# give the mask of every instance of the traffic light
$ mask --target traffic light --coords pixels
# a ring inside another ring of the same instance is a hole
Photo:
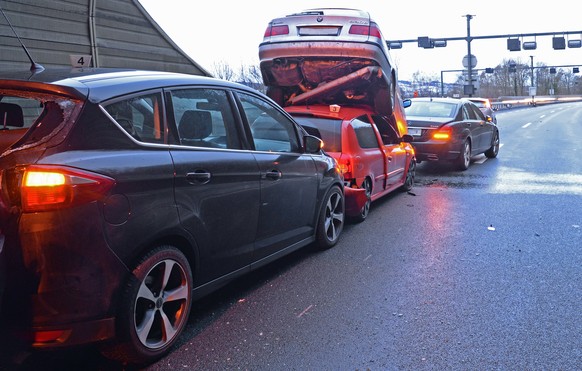
[[[521,41],[518,39],[513,39],[509,38],[508,40],[507,38],[507,47],[509,51],[520,51],[521,49]]]
[[[558,50],[562,50],[566,48],[565,38],[563,37],[553,37],[552,40],[553,49]]]
[[[435,47],[434,46],[432,40],[428,37],[418,37],[418,47],[421,47],[426,49]]]
[[[511,72],[516,72],[516,63],[514,62],[510,62],[509,65],[508,71]]]
[[[537,47],[537,42],[535,41],[531,41],[533,42],[523,42],[523,49],[526,50],[535,50]]]
[[[573,73],[575,74],[579,73],[579,67],[573,67]]]
[[[489,74],[494,73],[494,68],[486,68],[485,71],[485,73]]]
[[[550,67],[550,74],[556,74],[556,68],[554,67]]]

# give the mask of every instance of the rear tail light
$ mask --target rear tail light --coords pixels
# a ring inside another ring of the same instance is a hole
[[[272,26],[274,25],[269,25],[266,30],[264,34],[264,38],[269,37],[276,36],[285,35],[289,34],[289,27],[286,25],[278,25]]]
[[[342,156],[337,162],[338,162],[338,167],[345,180],[349,180],[352,179],[352,165],[350,157],[346,158]]]
[[[371,23],[368,27],[368,25],[352,25],[349,30],[349,34],[360,35],[371,36],[379,38],[382,38],[381,33],[378,27],[375,23]]]
[[[115,181],[109,177],[77,169],[58,166],[29,166],[24,170],[20,187],[21,195],[21,205],[24,212],[36,212],[69,207],[98,200],[102,198],[112,187]]]
[[[439,129],[433,134],[432,138],[436,140],[445,141],[449,141],[452,137],[452,131],[450,127],[444,127]]]

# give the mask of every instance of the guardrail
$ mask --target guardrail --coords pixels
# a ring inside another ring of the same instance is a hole
[[[578,101],[582,101],[582,96],[561,95],[561,96],[510,96],[500,97],[495,101],[491,101],[492,108],[495,110],[499,110],[515,108],[520,107],[559,103]]]

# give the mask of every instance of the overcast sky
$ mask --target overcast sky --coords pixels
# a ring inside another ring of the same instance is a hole
[[[377,23],[387,40],[414,39],[420,36],[439,37],[467,37],[467,13],[474,16],[470,22],[471,36],[480,36],[556,32],[558,37],[564,31],[582,31],[582,17],[576,1],[556,0],[539,2],[516,0],[408,0],[389,1],[299,0],[289,1],[267,0],[226,1],[216,0],[138,0],[179,47],[198,63],[212,73],[214,63],[226,62],[236,70],[242,64],[259,64],[258,47],[268,23],[273,18],[311,8],[322,7],[334,7],[355,8],[368,11]],[[537,50],[508,52],[506,39],[474,40],[471,44],[471,50],[477,61],[477,69],[496,66],[508,59],[515,59],[530,65],[530,56],[534,56],[534,64],[541,62],[553,66],[582,64],[582,49],[553,50],[551,36],[537,37]],[[418,48],[416,43],[405,43],[402,49],[390,51],[397,65],[400,79],[407,80],[416,72],[439,76],[442,70],[463,69],[462,61],[467,52],[467,42],[463,41],[449,41],[446,48],[424,49]],[[582,39],[582,34],[567,35],[565,39]],[[445,80],[454,80],[454,74],[445,73]],[[534,41],[534,37],[524,37],[521,41]]]

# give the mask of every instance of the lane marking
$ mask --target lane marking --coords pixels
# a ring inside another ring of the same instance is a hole
[[[532,124],[531,122],[528,123],[522,126],[522,128],[526,128]]]

